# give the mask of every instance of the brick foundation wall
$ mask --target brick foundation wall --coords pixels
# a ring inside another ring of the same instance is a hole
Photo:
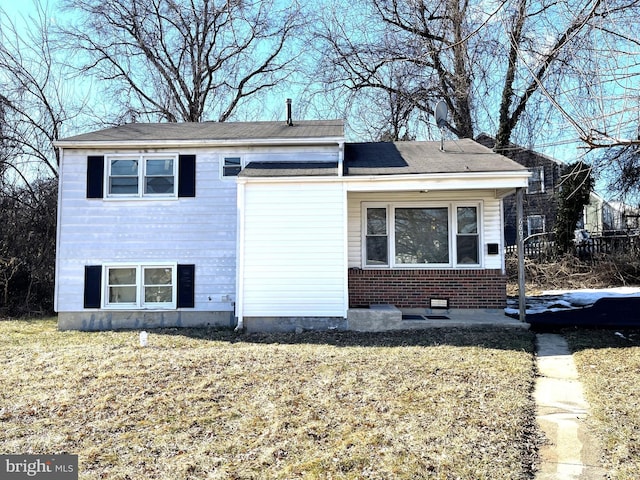
[[[357,269],[349,269],[349,298],[350,308],[367,307],[372,304],[392,304],[399,308],[429,308],[431,298],[445,298],[449,300],[449,308],[460,309],[476,308],[483,309],[500,309],[506,307],[506,276],[499,270],[413,270],[397,269],[393,270]]]

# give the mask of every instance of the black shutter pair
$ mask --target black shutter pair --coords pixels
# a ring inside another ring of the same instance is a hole
[[[189,264],[182,264],[177,266],[177,308],[194,308],[195,304],[195,284],[194,280],[195,274],[195,265]],[[91,265],[85,267],[84,298],[84,308],[101,308],[102,282],[102,265]]]
[[[178,197],[195,197],[196,191],[196,155],[180,155],[178,161]],[[87,156],[87,198],[104,198],[104,156]]]

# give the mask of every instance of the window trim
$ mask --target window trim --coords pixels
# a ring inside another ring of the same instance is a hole
[[[532,232],[532,220],[535,219],[540,219],[542,223],[542,231],[537,233],[543,234],[544,233],[548,233],[546,227],[546,215],[540,214],[532,214],[526,216],[527,226],[527,236],[535,235]]]
[[[178,264],[166,262],[146,262],[144,263],[110,263],[102,265],[102,308],[110,310],[176,310],[178,298]],[[117,268],[131,268],[136,270],[136,301],[133,303],[109,303],[109,270]],[[171,302],[145,302],[144,297],[144,270],[150,268],[168,268],[172,268],[171,280],[172,294],[172,298]]]
[[[239,159],[240,163],[240,170],[238,173],[246,166],[246,161],[244,155],[240,154],[232,153],[227,154],[221,154],[219,158],[219,170],[220,179],[225,181],[229,181],[233,180],[237,178],[238,174],[232,175],[225,175],[225,168],[237,168],[234,166],[228,166],[224,164],[227,159]]]
[[[414,202],[362,202],[361,211],[361,233],[360,237],[361,253],[361,264],[363,269],[483,269],[485,260],[482,245],[484,244],[483,211],[483,202],[478,200],[448,202],[444,201]],[[396,263],[395,240],[395,211],[399,208],[447,208],[448,234],[448,254],[449,262],[445,263],[415,264]],[[457,211],[458,207],[475,207],[477,212],[478,264],[460,263],[457,257],[457,247],[458,227]],[[385,208],[387,220],[387,263],[377,265],[367,264],[367,212],[368,208]]]
[[[537,166],[529,168],[532,174],[530,179],[534,178],[533,171],[540,171],[539,180],[537,184],[538,189],[532,190],[530,187],[531,183],[528,182],[526,193],[529,194],[536,194],[545,193],[545,171],[544,166]]]
[[[111,200],[133,200],[166,199],[177,199],[179,195],[179,154],[174,152],[168,152],[164,153],[154,153],[106,154],[104,157],[104,199]],[[138,192],[134,194],[118,194],[111,193],[111,164],[112,160],[134,160],[138,161],[138,169],[137,173],[138,185]],[[145,193],[145,184],[147,165],[147,160],[166,160],[168,159],[172,160],[173,168],[173,192],[168,194],[166,193]]]

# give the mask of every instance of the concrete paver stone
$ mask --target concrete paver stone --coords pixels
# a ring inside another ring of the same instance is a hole
[[[536,480],[602,480],[607,472],[600,466],[600,452],[596,442],[586,427],[585,421],[588,416],[589,406],[585,399],[575,364],[565,339],[559,334],[538,334],[536,343],[537,351],[537,366],[539,374],[535,390],[535,399],[537,407],[537,421],[549,442],[540,449],[541,463],[540,468],[536,475]]]

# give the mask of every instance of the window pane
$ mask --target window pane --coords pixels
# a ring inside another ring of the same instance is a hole
[[[473,234],[478,232],[477,227],[477,207],[458,207],[457,212],[458,234]]]
[[[388,261],[388,240],[387,236],[372,236],[366,238],[366,265],[387,265]]]
[[[169,159],[148,159],[146,162],[146,176],[173,176],[173,160]]]
[[[109,303],[136,303],[136,286],[128,286],[126,287],[109,287]]]
[[[528,180],[528,193],[537,193],[544,192],[544,167],[534,167],[530,169],[532,175]]]
[[[145,180],[145,194],[172,194],[174,191],[174,177],[162,177],[158,176],[156,177],[147,177]]]
[[[405,264],[449,263],[449,243],[448,210],[445,206],[436,208],[396,208],[395,213],[395,249],[396,263]]]
[[[172,292],[173,290],[171,286],[166,287],[145,287],[145,297],[144,301],[147,303],[167,303],[172,302]]]
[[[135,304],[137,301],[136,297],[137,293],[136,284],[136,268],[110,268],[108,271],[108,291],[109,303],[130,303]]]
[[[533,215],[527,217],[528,229],[528,234],[530,235],[537,234],[545,232],[545,217],[540,215]]]
[[[478,235],[459,235],[457,238],[457,260],[458,264],[479,264],[478,243]]]
[[[110,268],[109,270],[108,277],[109,285],[136,285],[136,268]]]
[[[110,177],[110,193],[115,194],[138,194],[138,180],[137,176],[135,177]]]
[[[111,160],[111,168],[110,175],[115,176],[138,176],[138,160]]]
[[[386,208],[367,208],[367,235],[387,235],[387,231]]]
[[[145,285],[171,285],[172,281],[172,268],[168,267],[164,268],[160,267],[161,268],[144,268],[144,281]]]
[[[241,169],[241,157],[228,157],[224,158],[223,171],[223,176],[236,176],[240,173]]]
[[[143,273],[144,279],[144,303],[169,303],[173,301],[173,289],[172,284],[173,274],[173,269],[169,267],[153,267],[149,268],[145,268]]]

